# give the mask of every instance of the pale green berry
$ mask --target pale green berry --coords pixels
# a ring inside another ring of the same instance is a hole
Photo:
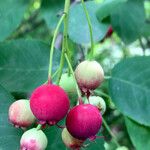
[[[122,147],[119,147],[115,150],[130,150],[125,146],[120,146]]]
[[[82,140],[77,139],[72,136],[65,127],[62,132],[62,140],[66,146],[67,147],[72,149],[76,149],[81,147],[82,146],[84,141]]]
[[[38,130],[35,128],[33,128],[25,132],[24,133],[21,138],[20,143],[20,150],[45,150],[47,146],[48,142],[47,138],[43,131],[42,130]]]
[[[23,99],[19,99],[21,100],[18,100],[11,104],[11,106],[9,108],[9,119],[12,124],[14,124],[15,127],[20,127],[25,128],[29,126],[34,123],[36,119],[32,112],[30,108],[29,100]]]
[[[82,91],[86,93],[87,92],[90,90],[94,90],[95,89],[101,84],[104,79],[104,73],[103,69],[100,64],[96,61],[92,61],[86,60],[82,62],[77,66],[77,67],[75,71],[75,76],[77,80],[79,86]]]

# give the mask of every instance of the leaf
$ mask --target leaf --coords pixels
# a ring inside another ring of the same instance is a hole
[[[127,44],[128,44],[134,41],[138,38],[142,36],[143,32],[142,30],[144,29],[145,23],[145,17],[144,2],[139,0],[128,0],[128,1],[117,8],[115,10],[111,15],[111,21],[113,28],[124,42]]]
[[[99,21],[101,21],[108,16],[113,12],[114,12],[115,9],[119,7],[120,7],[121,4],[127,1],[128,0],[107,0],[103,2],[99,7],[97,13],[97,17]]]
[[[21,129],[17,129],[15,128],[9,123],[8,118],[8,111],[9,107],[14,100],[12,96],[0,85],[0,150],[10,150],[10,149],[14,150],[19,149],[20,138],[22,133]]]
[[[109,82],[109,89],[110,95],[117,108],[125,115],[140,123],[141,124],[148,125],[149,127],[150,123],[150,95],[150,78],[149,80],[150,74],[150,66],[149,68],[150,61],[150,57],[146,57],[142,56],[144,57],[137,57],[131,58],[124,60],[115,66],[112,71],[112,77]]]
[[[131,140],[132,141],[134,146],[135,146],[136,150],[149,150],[150,146],[150,127],[143,126],[135,122],[128,118],[126,118],[126,124],[129,136],[130,136]]]
[[[44,83],[47,79],[48,74],[49,56],[49,45],[37,40],[15,40],[17,41],[12,41],[8,42],[0,43],[0,84],[1,84],[7,89],[12,92],[30,92],[36,87]],[[55,54],[56,54],[53,60],[53,72],[58,67],[59,61],[60,52],[57,50]]]
[[[79,44],[86,44],[90,43],[90,36],[89,29],[87,21],[83,8],[81,4],[75,4],[77,5],[73,5],[70,9],[69,23],[69,27],[68,32],[70,39]],[[85,2],[87,9],[89,13],[92,24],[93,34],[94,40],[95,42],[99,41],[103,39],[107,32],[108,28],[109,25],[100,23],[99,22],[96,17],[96,12],[99,6],[99,3],[94,2],[96,1],[91,1],[89,2]]]
[[[44,0],[42,4],[41,11],[41,13],[47,24],[50,29],[54,30],[57,24],[57,21],[58,23],[60,17],[57,17],[63,13],[64,1],[65,0]]]
[[[0,3],[0,30],[1,28],[0,33],[0,41],[4,40],[6,38],[18,27],[20,23],[23,18],[25,11],[27,8],[29,0],[1,0]]]

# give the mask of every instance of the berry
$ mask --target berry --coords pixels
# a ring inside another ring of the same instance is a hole
[[[68,95],[70,100],[71,100],[71,106],[74,106],[76,103],[77,96],[76,87],[74,80],[72,75],[69,76],[68,73],[66,73],[62,74],[59,84],[60,86],[61,87],[66,91]]]
[[[105,113],[106,109],[106,104],[103,98],[102,98],[98,96],[90,96],[89,99],[89,101],[86,99],[84,103],[87,104],[90,102],[90,104],[91,104],[97,107],[100,111],[102,115]]]
[[[18,127],[25,128],[29,126],[35,122],[35,118],[30,108],[29,100],[22,99],[17,101],[14,102],[14,104],[13,102],[9,108],[9,119],[12,124],[14,124],[15,127]]]
[[[71,74],[69,77],[68,73],[63,73],[65,74],[62,74],[59,85],[69,94],[73,94],[76,93],[76,86],[73,78]]]
[[[71,149],[80,149],[78,148],[82,147],[84,141],[82,140],[77,139],[72,136],[68,131],[67,128],[64,128],[62,132],[62,139],[63,141],[66,146],[67,147]]]
[[[81,90],[85,93],[91,90],[93,90],[97,88],[102,82],[104,78],[104,72],[101,66],[98,62],[94,61],[90,61],[86,60],[86,61],[81,62],[77,67],[75,71],[75,76],[77,80],[79,86]]]
[[[66,125],[67,129],[72,136],[80,140],[86,140],[87,138],[91,138],[95,137],[95,136],[98,132],[101,127],[102,123],[102,117],[97,108],[97,107],[94,106],[90,104],[81,104],[72,108],[68,114],[66,120]]]
[[[69,109],[70,105],[69,99],[65,91],[60,87],[59,86],[48,83],[49,84],[42,85],[35,89],[32,94],[30,100],[30,106],[33,113],[40,122],[42,124],[46,124],[46,123],[50,125],[54,125],[65,117]]]
[[[112,26],[110,26],[106,34],[106,37],[110,37],[112,35],[113,31],[113,30]]]
[[[127,147],[123,146],[119,147],[115,150],[129,150]]]
[[[20,142],[20,150],[45,150],[47,146],[48,141],[46,136],[42,130],[37,130],[36,128],[32,128],[34,129],[31,129],[25,132],[22,136]]]

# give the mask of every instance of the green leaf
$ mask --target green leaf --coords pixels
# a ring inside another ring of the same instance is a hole
[[[115,10],[111,15],[111,21],[113,28],[118,34],[123,41],[127,44],[132,42],[134,41],[142,35],[145,23],[145,14],[144,5],[144,1],[138,0],[128,0],[127,2],[121,5],[117,8]]]
[[[57,21],[58,23],[60,17],[59,16],[63,13],[64,1],[65,0],[44,0],[42,4],[41,11],[42,15],[45,20],[47,24],[50,29],[54,30],[57,24]]]
[[[115,9],[119,7],[120,7],[121,4],[127,1],[128,0],[107,0],[105,1],[100,5],[98,10],[97,13],[97,17],[99,21],[101,21],[105,18],[109,16],[112,12],[114,12]]]
[[[14,126],[10,124],[8,120],[8,111],[9,107],[14,100],[12,96],[0,85],[0,150],[10,150],[10,149],[14,150],[19,149],[20,137],[22,133],[22,130],[21,129],[17,129],[13,127]]]
[[[88,25],[87,21],[83,8],[81,4],[75,4],[77,5],[73,5],[70,10],[69,23],[69,28],[68,32],[70,39],[79,44],[86,44],[90,43],[90,34]],[[89,2],[85,2],[87,8],[89,13],[92,24],[93,34],[94,40],[95,42],[99,41],[103,39],[107,32],[108,28],[109,25],[101,23],[100,24],[96,17],[96,12],[99,7],[99,3],[94,2],[96,1],[91,1]]]
[[[8,42],[0,43],[0,84],[1,84],[7,89],[12,92],[30,92],[36,87],[44,83],[47,79],[48,74],[49,56],[49,45],[37,40],[15,40],[17,41],[12,41]],[[56,54],[53,60],[53,72],[58,67],[59,61],[60,52],[57,50],[55,54]]]
[[[115,66],[112,71],[112,77],[109,82],[109,89],[110,95],[112,99],[115,104],[123,114],[142,124],[150,126],[150,98],[150,78],[149,80],[150,74],[150,66],[149,68],[150,61],[150,57],[146,57],[142,56],[144,57],[137,57],[131,58],[124,60]]]
[[[0,33],[0,41],[4,40],[6,38],[18,27],[20,23],[23,18],[25,11],[27,8],[29,0],[1,0],[0,3],[0,30],[1,28]]]
[[[130,136],[132,142],[136,149],[137,150],[149,150],[150,148],[150,127],[147,127],[139,124],[135,122],[130,119],[126,118],[126,124],[129,136]]]

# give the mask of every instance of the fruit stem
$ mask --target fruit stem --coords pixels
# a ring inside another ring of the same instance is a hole
[[[114,134],[111,130],[109,126],[103,117],[103,124],[110,135],[111,135],[112,139],[118,148],[119,146],[120,148],[120,145],[117,140],[116,136]]]
[[[69,67],[72,75],[75,83],[78,96],[79,100],[81,97],[81,93],[76,80],[73,69],[70,62],[68,57],[66,53],[65,52],[65,57]],[[79,102],[80,104],[80,101]]]
[[[64,54],[68,49],[68,40],[67,42],[68,36],[67,38],[68,34],[68,19],[70,4],[70,0],[65,0],[64,11],[65,16],[64,21],[64,29],[63,36],[62,51],[60,63],[60,69],[58,73],[58,79],[56,83],[59,84],[60,79],[62,74],[64,63]]]
[[[38,130],[40,130],[42,127],[42,125],[40,124],[35,128]]]
[[[82,5],[85,13],[88,24],[89,29],[90,33],[91,47],[91,51],[89,55],[90,60],[93,59],[94,51],[94,43],[93,36],[92,25],[88,11],[84,2],[84,0],[80,0],[82,1]]]
[[[50,50],[50,54],[49,67],[48,75],[48,79],[51,79],[52,69],[52,63],[54,50],[54,46],[57,35],[60,27],[66,15],[67,14],[63,13],[58,23],[54,32],[54,35],[52,41]]]

